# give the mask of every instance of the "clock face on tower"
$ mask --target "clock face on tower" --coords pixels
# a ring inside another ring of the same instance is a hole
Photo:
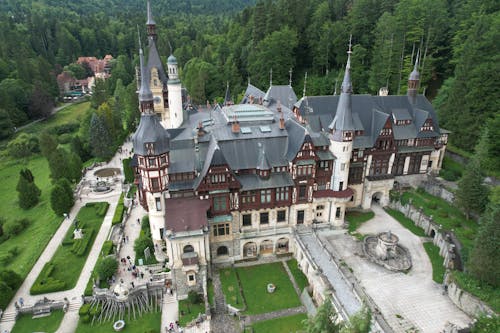
[[[161,102],[161,97],[158,97],[158,96],[154,98],[154,103],[156,104],[160,104]]]

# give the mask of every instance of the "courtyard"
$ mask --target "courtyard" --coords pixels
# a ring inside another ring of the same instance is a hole
[[[361,234],[377,234],[381,232],[390,230],[399,237],[400,243],[408,249],[411,255],[413,266],[408,273],[394,272],[389,271],[363,258],[361,243],[343,231],[325,231],[319,233],[320,238],[332,252],[342,258],[352,271],[358,283],[374,301],[387,322],[396,332],[438,332],[442,330],[448,321],[463,327],[470,323],[470,318],[455,306],[443,292],[443,287],[432,279],[433,275],[432,266],[423,244],[428,238],[417,236],[405,228],[378,206],[374,205],[375,217],[361,225],[356,231]]]

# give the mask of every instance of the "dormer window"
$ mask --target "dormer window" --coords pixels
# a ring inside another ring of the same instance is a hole
[[[152,167],[156,166],[156,159],[154,158],[149,158],[148,163],[149,161],[149,166]]]

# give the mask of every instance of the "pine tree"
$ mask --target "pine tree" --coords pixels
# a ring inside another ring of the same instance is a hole
[[[71,185],[67,179],[63,178],[58,180],[54,186],[51,192],[50,200],[53,211],[59,216],[61,216],[65,213],[69,212],[72,207],[74,203],[73,191],[72,190]]]
[[[104,121],[101,117],[94,113],[91,119],[89,132],[89,143],[91,147],[92,153],[96,157],[107,159],[112,156],[112,151],[113,141]]]
[[[500,287],[500,281],[498,278],[498,272],[500,272],[500,258],[498,254],[500,250],[500,203],[492,200],[481,220],[481,226],[477,235],[473,249],[470,257],[468,266],[470,273],[478,279],[495,287]]]
[[[34,177],[29,169],[22,169],[20,172],[20,177],[16,189],[18,192],[19,206],[23,209],[28,209],[33,207],[39,202],[39,198],[41,194],[41,190],[38,188],[34,182]]]
[[[304,324],[307,333],[336,333],[340,332],[340,326],[337,322],[338,315],[333,307],[332,302],[330,298],[326,298],[323,303],[320,307],[318,307],[316,315],[305,320],[304,319]]]
[[[465,212],[467,218],[469,218],[472,212],[479,214],[483,212],[488,201],[488,196],[489,190],[483,183],[483,176],[481,172],[478,160],[474,157],[468,165],[462,177],[458,183],[458,188],[455,194],[455,204]]]

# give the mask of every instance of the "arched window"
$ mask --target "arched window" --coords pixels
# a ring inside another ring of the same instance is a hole
[[[225,246],[221,246],[217,248],[217,256],[221,256],[228,255],[228,248]]]
[[[194,249],[192,245],[186,245],[183,249],[183,253],[187,253],[194,252]]]

